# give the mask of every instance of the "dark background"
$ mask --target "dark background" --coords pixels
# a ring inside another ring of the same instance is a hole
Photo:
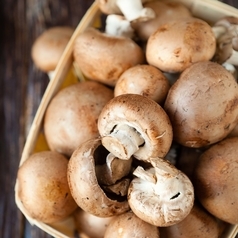
[[[29,224],[15,205],[14,190],[17,170],[28,131],[40,102],[42,96],[48,84],[48,79],[47,75],[41,72],[34,66],[30,56],[30,52],[32,44],[36,38],[46,29],[52,26],[61,25],[66,25],[76,27],[85,12],[90,6],[93,0],[0,0],[0,105],[0,238],[32,237],[36,238],[40,237],[44,238],[51,237],[38,228]],[[238,0],[225,0],[225,2],[238,8]]]

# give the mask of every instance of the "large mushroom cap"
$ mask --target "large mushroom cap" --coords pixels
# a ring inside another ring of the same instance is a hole
[[[38,68],[45,72],[53,71],[56,67],[62,55],[64,50],[70,39],[74,31],[74,29],[70,27],[62,26],[56,26],[58,27],[53,27],[48,29],[41,34],[35,41],[32,47],[31,53],[33,61]]]
[[[185,146],[192,147],[203,147],[217,142],[225,138],[235,126],[237,124],[238,112],[238,86],[233,76],[222,66],[216,63],[208,61],[196,63],[184,70],[180,77],[170,89],[165,102],[164,108],[167,113],[168,114],[172,124],[174,133],[174,140]]]
[[[58,92],[50,103],[46,111],[44,121],[44,132],[49,146],[51,150],[60,152],[68,156],[70,156],[75,149],[82,143],[87,140],[95,137],[99,135],[97,124],[98,117],[103,107],[113,96],[113,91],[100,83],[87,81],[81,83],[77,83],[67,87]]]
[[[213,56],[215,52],[216,48],[216,40],[214,34],[210,25],[206,22],[200,19],[196,18],[187,18],[183,19],[171,21],[160,26],[149,38],[147,43],[146,52],[146,58],[149,64],[153,65],[163,71],[176,73],[177,72],[182,72],[186,68],[194,63],[201,61],[210,60]]]
[[[75,41],[74,50],[74,58],[76,63],[86,77],[93,80],[99,81],[108,85],[114,86],[116,82],[122,73],[127,69],[133,66],[145,62],[145,57],[142,48],[131,39],[127,37],[116,37],[103,33],[96,29],[92,28],[88,28],[85,32],[79,35]]]

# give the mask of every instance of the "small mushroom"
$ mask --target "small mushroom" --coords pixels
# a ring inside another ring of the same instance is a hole
[[[101,144],[100,138],[96,139],[92,139],[87,141],[82,144],[75,150],[70,159],[68,167],[68,180],[70,188],[72,195],[79,207],[80,207],[85,211],[95,216],[102,217],[111,217],[116,215],[121,214],[129,210],[129,206],[125,195],[118,195],[112,192],[107,192],[99,183],[97,177],[99,173],[96,173],[97,167],[105,163],[106,157],[109,154]],[[122,189],[125,190],[124,186]]]
[[[53,223],[65,219],[75,211],[78,207],[71,194],[67,179],[67,173],[68,159],[64,156],[56,152],[48,151],[41,151],[33,154],[21,165],[18,171],[17,176],[18,190],[17,190],[20,201],[30,217],[44,223]]]
[[[140,21],[132,23],[132,26],[136,33],[142,41],[147,41],[150,35],[156,31],[161,25],[168,22],[169,21],[178,19],[179,20],[182,18],[188,17],[192,17],[192,14],[190,10],[184,5],[180,2],[173,2],[155,1],[145,2],[144,7],[145,7],[153,9],[156,15],[156,17],[147,21],[140,22]]]
[[[104,235],[107,228],[110,222],[113,218],[114,217],[101,217],[95,216],[81,209],[77,209],[74,213],[73,215],[75,223],[76,228],[80,238],[83,234],[90,238],[104,238]]]
[[[93,80],[98,81],[110,86],[114,86],[116,82],[122,73],[127,69],[135,65],[139,64],[144,63],[145,59],[144,53],[141,47],[131,39],[127,37],[112,36],[93,28],[89,28],[82,33],[76,38],[74,48],[74,58],[77,65],[81,70],[84,75],[88,78]]]
[[[70,27],[64,26],[55,26],[57,27],[52,27],[44,31],[35,41],[32,46],[31,53],[32,58],[34,63],[37,67],[38,68],[44,72],[48,73],[50,78],[52,77],[53,72],[57,65],[74,31],[74,29]]]
[[[104,238],[133,238],[141,238],[143,237],[158,238],[160,237],[159,233],[159,229],[157,227],[150,224],[142,220],[135,215],[132,211],[127,211],[129,212],[124,213],[113,218],[110,222],[105,232],[105,234]]]
[[[227,138],[213,145],[204,152],[199,158],[194,171],[193,178],[193,183],[195,188],[196,196],[198,200],[206,210],[219,219],[228,223],[234,224],[238,224],[238,215],[237,211],[238,203],[238,175],[237,177],[238,169],[238,137],[230,137],[232,138]]]
[[[185,18],[177,20],[170,21],[160,26],[149,38],[147,42],[146,51],[146,57],[148,64],[152,65],[156,67],[165,72],[173,73],[177,73],[181,72],[189,66],[196,62],[203,61],[211,60],[214,55],[216,48],[216,40],[213,32],[211,27],[208,23],[203,20],[196,18]]]
[[[163,73],[158,69],[150,65],[145,64],[141,65],[137,65],[130,68],[125,71],[119,78],[115,86],[114,91],[114,96],[118,96],[122,94],[129,94],[127,93],[135,94],[139,94],[150,98],[155,101],[161,105],[163,104],[167,95],[170,85],[169,81]]]
[[[106,0],[108,1],[102,0],[97,0],[98,4],[99,2],[99,7],[103,13],[108,14],[106,15],[113,14],[123,14],[126,19],[130,22],[135,21],[145,21],[147,20],[155,17],[155,13],[154,12],[151,8],[147,8],[143,7],[143,3],[147,2],[152,0]]]
[[[171,124],[167,115],[159,104],[147,97],[137,94],[122,94],[112,99],[105,105],[100,114],[98,120],[98,129],[102,139],[102,143],[112,154],[121,159],[129,159],[132,155],[140,160],[146,160],[151,157],[164,157],[169,150],[171,145],[173,136]]]
[[[133,173],[137,178],[132,179],[128,192],[128,202],[131,209],[139,218],[153,225],[161,227],[170,226],[183,220],[190,212],[193,206],[194,200],[194,188],[189,178],[183,173],[166,160],[159,158],[152,158],[150,161],[153,167],[145,170],[143,167],[139,166],[135,169]]]
[[[232,75],[221,65],[210,61],[201,62],[195,63],[183,71],[178,80],[171,86],[164,105],[164,108],[171,121],[173,129],[174,140],[183,145],[188,147],[201,148],[215,143],[225,138],[230,133],[237,123],[238,107],[238,96],[237,83]]]
[[[113,98],[113,91],[105,86],[97,82],[86,81],[84,82],[73,84],[59,91],[53,98],[45,112],[44,123],[44,133],[48,144],[51,150],[57,151],[70,157],[74,150],[82,143],[87,140],[95,137],[99,135],[97,124],[97,120],[100,113],[105,104],[111,99]]]
[[[200,238],[217,238],[221,236],[222,230],[221,228],[223,227],[218,220],[204,209],[200,204],[197,203],[196,202],[187,217],[180,222],[174,225],[168,227],[160,228],[161,233],[162,233],[164,238],[195,238],[193,237]]]

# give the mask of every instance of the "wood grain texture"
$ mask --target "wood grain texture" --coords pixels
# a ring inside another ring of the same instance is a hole
[[[32,121],[48,83],[48,77],[34,66],[30,54],[31,47],[35,39],[46,29],[52,26],[61,25],[66,25],[76,27],[82,17],[93,1],[94,0],[0,0],[0,27],[1,31],[0,42],[1,49],[0,54],[0,147],[0,237],[5,238],[15,238],[19,237],[30,238],[44,238],[51,237],[38,228],[30,225],[25,219],[15,204],[14,193],[14,188],[17,172],[22,150]],[[226,0],[225,2],[238,8],[238,0]]]

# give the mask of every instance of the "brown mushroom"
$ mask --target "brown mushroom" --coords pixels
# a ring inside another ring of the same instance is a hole
[[[99,135],[97,124],[98,117],[103,107],[113,96],[113,92],[112,90],[97,82],[86,81],[86,82],[73,84],[63,89],[56,94],[46,109],[44,121],[44,133],[48,144],[51,150],[59,152],[68,156],[71,156],[72,152],[82,143],[87,140],[95,137]]]
[[[119,78],[115,86],[114,91],[114,96],[118,96],[122,94],[129,94],[127,93],[135,94],[139,94],[150,98],[158,103],[162,105],[167,95],[170,85],[169,81],[161,71],[153,66],[145,64],[141,65],[137,65],[126,70]]]
[[[102,144],[114,155],[121,159],[129,159],[132,155],[140,160],[146,160],[151,157],[164,157],[169,151],[172,141],[173,136],[171,124],[167,115],[161,106],[150,98],[137,94],[122,94],[112,99],[105,105],[100,114],[98,120],[98,129],[102,139]]]
[[[196,63],[184,70],[177,81],[172,85],[170,89],[164,105],[164,108],[170,118],[173,128],[174,140],[185,146],[198,148],[210,145],[219,141],[225,138],[237,124],[238,110],[238,95],[237,84],[231,74],[219,64],[208,61]]]
[[[92,139],[87,141],[82,144],[75,150],[70,159],[68,167],[68,180],[70,188],[72,195],[79,207],[80,207],[85,211],[95,216],[104,217],[111,217],[125,212],[129,210],[129,206],[126,199],[126,195],[113,193],[113,191],[107,192],[99,183],[96,172],[96,167],[101,165],[101,164],[105,163],[105,159],[108,153],[105,149],[101,144],[100,138],[96,139]],[[120,187],[125,190],[124,186]],[[127,195],[127,188],[126,193]]]
[[[57,65],[74,31],[74,29],[70,27],[64,26],[55,26],[57,27],[52,27],[44,31],[35,41],[32,46],[31,53],[34,64],[41,70],[48,73],[53,72]]]
[[[68,159],[59,153],[50,151],[43,151],[32,154],[20,167],[17,176],[18,190],[17,190],[20,201],[30,217],[44,223],[52,223],[63,220],[75,211],[78,206],[71,195],[67,179],[67,173]]]
[[[112,219],[107,228],[105,234],[104,238],[133,238],[141,238],[143,237],[158,238],[160,237],[158,228],[157,227],[145,222],[136,216],[132,211],[129,211],[125,213],[117,216]]]
[[[181,72],[189,66],[196,62],[210,60],[213,56],[215,52],[216,48],[216,40],[214,34],[210,25],[206,22],[200,19],[196,18],[183,18],[183,19],[171,21],[160,26],[149,38],[147,43],[146,52],[146,58],[149,64],[154,66],[158,68],[163,71],[173,73]]]
[[[238,137],[233,137],[231,138],[227,138],[212,146],[203,153],[200,157],[194,171],[193,182],[195,189],[196,195],[198,199],[206,210],[221,220],[233,224],[238,224],[238,215],[237,211],[238,203],[238,175],[237,177],[238,169]]]

